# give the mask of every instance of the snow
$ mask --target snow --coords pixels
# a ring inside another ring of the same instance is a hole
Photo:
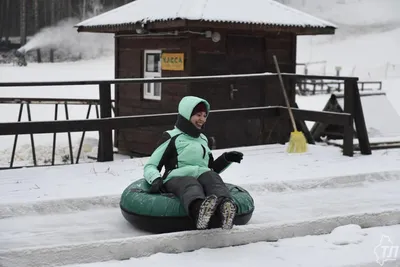
[[[15,202],[3,200],[0,206],[1,215],[0,226],[2,230],[1,237],[3,249],[12,249],[30,247],[34,244],[46,245],[69,244],[90,241],[98,241],[119,238],[148,235],[150,233],[145,233],[133,228],[122,218],[118,207],[120,194],[126,185],[121,182],[121,190],[101,192],[83,197],[75,197],[72,191],[52,200],[44,200],[40,199]],[[272,223],[281,225],[286,222],[315,220],[322,219],[332,216],[343,216],[360,214],[360,222],[366,219],[364,213],[373,213],[377,214],[393,211],[398,217],[400,206],[400,199],[398,195],[399,177],[400,171],[393,172],[383,175],[371,174],[355,177],[343,177],[329,180],[323,179],[314,182],[313,187],[307,185],[307,180],[298,181],[298,187],[279,188],[279,183],[276,183],[276,188],[270,188],[266,186],[254,187],[241,184],[244,188],[248,189],[255,201],[257,210],[248,224],[254,226]],[[100,189],[108,183],[96,181]],[[386,192],[378,195],[374,192]],[[29,228],[25,227],[29,220]],[[290,180],[286,182],[290,184]]]
[[[156,253],[185,252],[207,247],[211,248],[242,245],[247,243],[301,236],[330,233],[337,226],[357,223],[363,228],[399,224],[400,212],[398,189],[400,185],[400,149],[379,152],[369,156],[356,155],[352,158],[342,156],[340,149],[334,147],[312,146],[306,154],[292,155],[287,154],[283,145],[260,146],[236,148],[244,153],[242,164],[234,164],[221,175],[225,181],[239,185],[248,190],[255,200],[256,211],[248,225],[234,228],[228,237],[222,232],[187,232],[157,235],[139,231],[126,222],[119,210],[119,196],[130,183],[142,177],[142,167],[148,158],[127,159],[110,162],[3,171],[0,183],[0,238],[2,245],[0,256],[6,266],[50,266],[56,254],[58,264],[84,263],[147,256]],[[215,157],[227,150],[214,150]]]
[[[40,48],[43,54],[52,48],[55,49],[55,61],[70,59],[94,59],[106,55],[113,55],[114,45],[114,38],[112,34],[107,35],[95,33],[78,33],[73,26],[79,22],[81,18],[67,18],[67,19],[59,21],[54,25],[50,27],[46,27],[42,29],[29,38],[27,43],[22,47],[17,50],[26,53],[35,49]],[[47,62],[46,55],[42,54],[42,60]]]
[[[272,0],[248,0],[250,1],[230,0],[171,0],[167,2],[160,0],[138,0],[84,21],[80,22],[76,26],[90,27],[93,26],[143,23],[156,21],[181,19],[209,21],[247,23],[290,26],[311,27],[337,27],[331,23],[281,4]],[[226,12],[219,12],[224,9]]]
[[[319,13],[319,15],[326,19],[334,21],[338,24],[343,25],[363,26],[367,28],[375,25],[388,26],[400,21],[400,18],[397,11],[400,9],[400,3],[396,0],[326,0],[322,2],[318,0],[277,0],[279,1],[307,12],[314,13]],[[354,10],[358,10],[355,14]],[[369,30],[374,30],[373,28]]]
[[[309,151],[304,154],[286,154],[284,145],[265,145],[263,146],[235,148],[244,153],[244,158],[241,164],[235,165],[223,172],[224,181],[242,185],[255,190],[282,191],[305,187],[311,188],[319,186],[334,186],[342,180],[349,182],[359,182],[372,173],[381,180],[387,179],[385,172],[400,171],[400,148],[386,151],[377,151],[369,156],[365,156],[357,154],[352,158],[343,156],[339,148],[324,146],[309,146]],[[62,198],[78,198],[118,194],[132,181],[142,178],[144,165],[148,157],[131,159],[117,160],[113,162],[95,163],[50,167],[30,168],[2,171],[2,178],[0,182],[0,203],[28,202],[38,200],[52,200]],[[213,152],[215,157],[230,149],[221,149]]]
[[[375,95],[365,96],[361,97],[362,105],[368,133],[370,138],[381,137],[400,137],[400,117],[388,99],[386,95],[381,94],[379,95]],[[344,107],[344,98],[338,98],[338,101],[341,106]],[[379,105],[379,109],[375,108]]]
[[[371,98],[367,97],[362,97],[365,119],[371,127],[379,130],[370,129],[369,133],[372,140],[383,137],[397,139],[399,135],[398,116],[400,116],[400,54],[398,50],[400,43],[400,18],[397,11],[400,7],[400,2],[396,0],[327,0],[323,2],[316,0],[285,0],[284,2],[298,9],[331,21],[338,25],[335,35],[325,36],[298,36],[298,45],[297,62],[308,64],[308,70],[309,74],[336,75],[335,67],[341,67],[340,76],[354,76],[359,77],[360,81],[382,81],[382,86],[387,98],[375,96]],[[296,96],[299,107],[316,110],[322,110],[330,96],[325,94],[311,97]],[[305,67],[298,67],[298,72],[303,73]],[[314,122],[306,122],[311,128]],[[392,121],[384,126],[385,121]]]
[[[0,81],[5,82],[20,81],[18,82],[41,81],[65,81],[70,80],[74,81],[106,79],[114,79],[114,59],[105,57],[94,60],[79,61],[75,62],[53,63],[29,63],[27,67],[17,67],[10,65],[0,65]],[[63,99],[67,98],[82,99],[98,99],[98,86],[94,85],[78,85],[76,86],[68,86],[18,87],[13,87],[11,91],[9,87],[0,87],[0,93],[1,97],[16,98],[22,97],[27,98],[59,98]],[[37,159],[39,166],[51,160],[51,151],[53,134],[36,134],[34,138]],[[33,165],[32,152],[29,135],[19,135],[17,141],[15,166]],[[49,120],[54,120],[55,112],[55,104],[35,104],[30,106],[31,116],[32,121]],[[93,161],[86,157],[96,155],[98,134],[97,132],[86,132],[84,145],[86,149],[82,151],[80,162]],[[14,141],[14,136],[0,136],[0,167],[8,166],[11,158],[12,145]],[[20,105],[16,104],[0,104],[0,122],[17,122]],[[59,133],[57,135],[56,164],[62,164],[64,155],[69,155],[68,141],[66,133]],[[88,105],[72,104],[68,104],[68,111],[69,119],[85,119],[88,109]],[[82,133],[71,133],[73,149],[73,157],[75,162]],[[65,106],[62,102],[58,108],[58,120],[66,120]],[[27,105],[24,105],[21,121],[28,121]],[[93,105],[88,118],[96,118],[96,108]],[[114,99],[114,85],[111,85],[112,97]]]
[[[175,254],[158,253],[145,258],[136,258],[125,261],[112,261],[100,263],[67,265],[63,267],[119,267],[138,266],[145,267],[156,266],[162,263],[168,263],[167,266],[186,266],[189,261],[192,266],[202,266],[216,267],[227,266],[231,267],[252,266],[269,266],[282,267],[297,266],[302,267],[325,266],[346,266],[373,267],[378,266],[377,262],[384,263],[384,266],[398,266],[398,262],[393,259],[382,257],[383,252],[382,245],[398,245],[400,238],[400,226],[381,227],[366,229],[361,229],[356,225],[349,225],[336,228],[331,234],[318,236],[309,236],[287,239],[283,239],[276,242],[260,242],[241,246],[216,249],[211,249],[205,248],[191,252]],[[337,244],[337,238],[346,240],[345,244]],[[381,241],[381,237],[387,238]]]
[[[363,80],[383,80],[385,89],[387,80],[400,79],[400,55],[397,51],[400,43],[400,18],[398,14],[400,4],[399,0],[326,0],[322,3],[318,0],[284,0],[292,6],[300,9],[313,15],[317,15],[324,19],[332,21],[338,25],[335,35],[323,36],[304,36],[298,37],[298,46],[297,61],[303,63],[310,62],[327,62],[309,65],[310,72],[316,74],[326,73],[335,75],[335,66],[342,66],[341,75],[346,76],[356,76]]]
[[[361,101],[368,133],[370,140],[385,139],[389,141],[399,140],[400,136],[400,116],[390,100],[390,99],[385,91],[377,91],[373,92],[369,92],[361,93]],[[296,99],[299,108],[319,111],[323,110],[331,95],[320,95],[311,97],[307,96],[297,96]],[[337,98],[339,105],[344,109],[344,102],[343,93],[333,93]],[[310,121],[306,121],[306,124],[310,130],[315,123],[315,122]],[[317,99],[319,103],[315,103]],[[379,109],[375,108],[379,105]],[[354,141],[358,143],[358,139]]]
[[[381,226],[382,222],[386,222],[386,226],[377,228],[380,233],[395,240],[398,232],[398,224],[400,213],[396,212],[361,214],[349,216],[336,216],[327,217],[317,220],[298,221],[289,223],[270,223],[259,225],[251,225],[236,227],[228,232],[220,229],[205,231],[178,232],[169,234],[137,236],[105,240],[99,240],[55,246],[38,246],[0,251],[0,258],[6,267],[23,266],[59,266],[65,264],[87,263],[114,260],[126,260],[132,258],[139,258],[134,260],[148,261],[152,255],[171,254],[209,249],[242,245],[245,249],[247,244],[267,241],[271,242],[279,240],[276,244],[283,242],[294,242],[300,247],[304,240],[298,237],[304,237],[318,240],[315,235],[325,235],[334,231],[333,235],[325,239],[325,242],[335,247],[334,243],[350,243],[349,247],[353,249],[365,248],[362,243],[356,244],[355,233],[344,241],[344,235],[349,233],[351,229],[339,230],[335,229],[341,226],[348,227],[355,224],[365,228]],[[291,259],[301,263],[304,258],[300,257],[293,258],[291,254],[280,259],[286,263]],[[266,257],[264,253],[264,264],[275,261],[271,254]],[[373,247],[379,253],[379,243],[377,238]],[[364,258],[361,263],[366,259],[371,263],[372,258]],[[392,226],[395,230],[391,231],[388,226]],[[393,259],[397,259],[397,255],[392,255]],[[348,260],[352,257],[346,257],[342,260]],[[283,239],[295,237],[287,241]],[[360,261],[360,257],[354,260]]]
[[[275,145],[231,148],[244,152],[242,164],[234,164],[222,174],[223,180],[246,188],[254,198],[256,209],[248,225],[235,227],[228,232],[221,230],[182,232],[158,235],[137,230],[123,218],[118,207],[121,192],[132,182],[142,177],[146,158],[117,158],[114,162],[94,163],[0,171],[0,266],[15,267],[59,266],[70,267],[120,267],[136,265],[145,267],[162,263],[168,266],[185,265],[189,262],[194,266],[300,266],[315,267],[326,266],[349,267],[400,266],[399,254],[383,255],[387,246],[386,253],[395,252],[400,244],[400,198],[398,191],[400,184],[400,149],[374,150],[372,155],[366,156],[356,153],[354,157],[344,157],[340,148],[324,145],[310,145],[306,154],[286,154],[284,145]],[[310,64],[310,74],[334,74],[334,66],[343,66],[341,75],[357,75],[362,80],[382,80],[385,95],[362,97],[368,127],[377,129],[371,140],[400,140],[398,125],[394,122],[400,114],[400,92],[399,21],[397,0],[327,0],[323,2],[316,0],[284,0],[307,12],[334,22],[340,26],[335,36],[299,37],[298,62],[325,61],[325,64]],[[83,80],[113,79],[114,75],[113,58],[100,58],[95,60],[48,64],[30,63],[24,68],[0,64],[0,81]],[[36,88],[0,88],[1,96],[26,97],[98,98],[98,89],[94,86],[59,87]],[[322,110],[330,95],[308,96],[297,96],[299,107],[307,109]],[[35,135],[35,144],[39,144],[38,157],[43,161],[51,157],[52,135]],[[30,136],[19,136],[17,154],[20,164],[31,163],[31,152],[28,148]],[[33,120],[53,120],[53,105],[31,105]],[[16,121],[19,106],[0,104],[0,121]],[[0,137],[0,163],[7,166],[13,137]],[[83,161],[88,161],[87,156],[96,153],[97,133],[88,133]],[[83,106],[71,106],[70,117],[83,119],[88,108]],[[68,154],[66,137],[60,134],[57,157]],[[184,4],[181,9],[182,13],[199,16]],[[74,153],[80,137],[79,133],[73,136]],[[163,5],[154,12],[167,12],[169,8]],[[213,151],[216,156],[230,149]],[[204,9],[211,16],[215,10]],[[392,121],[387,125],[382,118]],[[225,15],[236,14],[233,10]]]
[[[387,90],[387,95],[393,106],[399,115],[400,115],[400,106],[397,101],[399,98],[400,100],[400,75],[399,78],[392,79],[383,81],[383,87],[384,85],[386,92]]]

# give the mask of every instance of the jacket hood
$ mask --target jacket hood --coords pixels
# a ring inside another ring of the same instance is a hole
[[[187,97],[183,97],[179,104],[178,108],[178,112],[181,116],[190,121],[190,118],[193,110],[196,106],[198,104],[201,102],[203,102],[206,106],[207,110],[207,114],[209,114],[210,108],[210,104],[204,99],[198,97],[192,96],[185,96]]]

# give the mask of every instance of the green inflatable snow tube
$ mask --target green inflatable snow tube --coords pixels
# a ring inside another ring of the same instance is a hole
[[[120,209],[125,219],[135,227],[144,231],[155,233],[163,233],[190,230],[194,230],[195,228],[193,223],[188,216],[178,198],[171,194],[152,194],[148,193],[150,186],[144,179],[139,179],[128,186],[122,193],[120,201]],[[238,186],[232,184],[226,183],[238,208],[234,223],[236,225],[246,225],[250,220],[254,210],[254,201],[250,194],[244,189]],[[210,222],[209,228],[215,228],[219,227],[219,219],[214,215]]]

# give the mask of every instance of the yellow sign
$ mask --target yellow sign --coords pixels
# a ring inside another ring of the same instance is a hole
[[[184,70],[184,53],[163,53],[162,55],[161,66],[162,70],[169,70],[180,71]]]

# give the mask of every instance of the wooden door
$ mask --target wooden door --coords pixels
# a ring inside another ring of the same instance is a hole
[[[265,72],[265,45],[264,38],[251,36],[227,35],[227,55],[230,74],[239,74],[258,73]],[[265,86],[265,78],[258,78],[256,79],[241,79],[230,82],[230,100],[230,108],[242,108],[264,106],[265,102],[264,90]],[[234,119],[226,123],[226,141],[237,146],[255,145],[260,144],[261,140],[262,124],[260,119]]]
[[[197,76],[202,76],[221,75],[229,73],[228,63],[225,52],[205,51],[198,50],[192,53],[192,75]],[[204,81],[191,83],[191,94],[204,98],[210,103],[212,110],[225,109],[230,108],[229,93],[229,84],[223,80],[217,80],[213,81]],[[224,147],[228,144],[224,141],[225,134],[225,130],[223,126],[223,122],[215,120],[211,115],[205,126],[205,131],[208,137],[215,141],[214,146],[218,148]]]

